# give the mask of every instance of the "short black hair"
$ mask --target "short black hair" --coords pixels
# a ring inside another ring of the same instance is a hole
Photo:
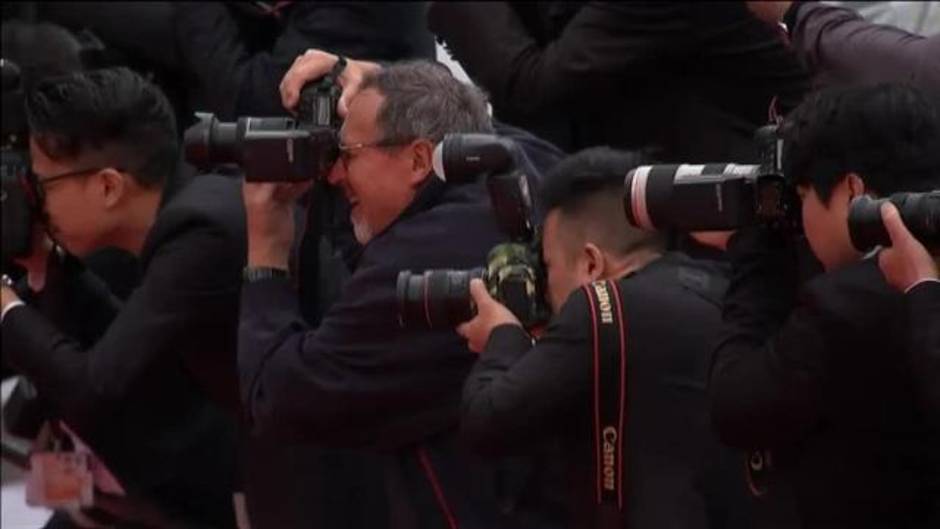
[[[557,210],[573,224],[578,224],[582,237],[617,255],[623,255],[639,247],[654,247],[661,250],[665,245],[665,237],[661,234],[645,231],[629,225],[623,207],[623,185],[626,174],[638,166],[654,162],[646,151],[621,151],[602,146],[586,149],[565,158],[545,174],[542,180],[539,195],[547,213]]]
[[[936,102],[913,86],[902,84],[879,84],[822,90],[813,94],[788,116],[781,128],[781,134],[784,141],[783,170],[795,185],[810,185],[825,204],[830,200],[832,191],[851,171],[863,178],[866,187],[881,196],[903,191],[922,191],[937,188],[940,180],[940,123]]]
[[[592,195],[600,191],[621,193],[626,173],[638,166],[653,163],[651,159],[645,152],[615,150],[608,147],[593,147],[578,152],[565,158],[552,168],[543,178],[540,188],[540,198],[547,211],[558,208],[567,209],[573,208],[586,196]]]
[[[27,116],[32,137],[44,153],[54,160],[73,159],[92,153],[101,158],[100,163],[109,164],[130,172],[143,187],[162,187],[167,177],[176,169],[180,151],[173,109],[161,90],[136,73],[123,67],[81,72],[45,80],[27,95]]]

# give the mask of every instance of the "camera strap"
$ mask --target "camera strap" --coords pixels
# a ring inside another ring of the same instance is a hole
[[[624,444],[624,423],[626,416],[626,383],[627,365],[626,328],[620,289],[615,281],[605,280],[583,286],[589,301],[593,341],[593,382],[595,470],[597,504],[616,505],[618,510],[623,510],[624,484],[623,475],[625,463],[622,451]]]

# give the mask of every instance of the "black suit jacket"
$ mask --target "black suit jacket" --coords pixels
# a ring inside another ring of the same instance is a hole
[[[420,2],[287,2],[277,16],[236,16],[238,7],[224,2],[174,2],[174,29],[184,69],[197,80],[206,105],[224,120],[246,115],[283,115],[285,111],[280,102],[279,83],[295,59],[308,49],[315,48],[357,59],[389,61],[417,58],[434,59],[435,53],[433,38],[425,27],[425,6]]]
[[[235,461],[235,416],[213,401],[231,403],[238,397],[234,358],[241,274],[246,252],[243,209],[238,182],[206,175],[187,184],[163,205],[140,253],[143,280],[122,306],[73,259],[68,259],[58,277],[52,276],[38,300],[38,307],[17,308],[8,313],[3,325],[3,352],[9,363],[32,380],[54,416],[65,422],[94,449],[130,493],[157,501],[166,512],[184,519],[222,527],[234,525],[231,500]],[[85,329],[73,336],[62,331],[71,328]]]
[[[911,322],[910,332],[912,340],[913,369],[919,380],[923,397],[935,427],[940,428],[940,281],[926,281],[912,288],[906,295]]]
[[[429,25],[474,80],[491,94],[495,117],[530,130],[568,151],[599,145],[627,148],[655,145],[662,149],[660,160],[709,162],[727,160],[749,161],[756,158],[751,139],[755,128],[766,123],[771,99],[777,95],[784,111],[798,103],[806,87],[806,74],[772,29],[754,18],[741,2],[591,2],[580,4],[565,2],[514,3],[502,2],[433,2],[429,14]]]
[[[821,2],[793,2],[784,19],[789,29],[791,45],[799,59],[815,77],[814,82],[819,85],[841,85],[886,82],[908,82],[919,87],[928,95],[940,94],[940,33],[929,37],[913,34],[893,26],[868,22],[854,10],[843,7],[828,5]]]
[[[727,280],[723,266],[673,253],[618,281],[624,305],[623,319],[627,330],[627,383],[624,452],[626,493],[623,528],[751,528],[741,459],[718,443],[708,421],[705,385],[712,346],[720,326],[720,302]],[[479,450],[493,455],[531,449],[541,438],[566,437],[565,461],[569,462],[569,477],[561,484],[569,502],[569,524],[573,527],[613,527],[620,523],[609,518],[595,502],[593,427],[593,369],[591,312],[586,294],[580,289],[574,292],[535,345],[518,325],[495,328],[464,388],[462,436]]]
[[[243,399],[256,433],[285,439],[392,452],[384,470],[391,527],[446,527],[451,516],[462,527],[545,527],[545,520],[525,523],[512,502],[497,503],[497,496],[507,492],[500,484],[499,470],[460,451],[453,441],[459,417],[460,388],[475,359],[453,329],[403,329],[399,323],[396,288],[398,271],[442,268],[467,269],[483,265],[490,247],[503,240],[481,184],[450,186],[433,177],[399,219],[367,244],[340,297],[325,314],[318,328],[310,328],[301,316],[296,291],[288,279],[271,279],[248,284],[243,288],[239,354]]]
[[[770,449],[772,470],[761,479],[761,527],[842,528],[919,527],[927,522],[929,506],[940,494],[936,448],[939,440],[929,429],[917,391],[906,346],[909,337],[902,295],[887,286],[873,258],[818,276],[799,288],[793,250],[783,239],[758,227],[738,231],[729,244],[734,270],[724,307],[725,331],[711,373],[712,418],[720,436],[728,444],[750,450]]]

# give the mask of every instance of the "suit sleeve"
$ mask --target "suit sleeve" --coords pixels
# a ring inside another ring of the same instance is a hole
[[[591,2],[581,8],[556,40],[541,45],[530,35],[511,5],[506,2],[434,2],[429,13],[429,25],[432,31],[445,41],[449,50],[476,82],[488,90],[496,106],[515,109],[522,113],[536,113],[562,102],[603,89],[624,76],[637,77],[653,72],[666,60],[679,54],[688,41],[691,28],[682,6],[677,3],[625,2]]]
[[[590,388],[592,359],[589,349],[591,343],[587,299],[580,288],[569,298],[558,317],[551,323],[534,347],[527,334],[519,326],[500,326],[493,331],[484,351],[464,385],[461,436],[478,452],[497,455],[522,449],[533,435],[550,431],[557,426],[554,420],[569,413]]]
[[[255,431],[289,440],[301,440],[346,447],[400,447],[457,425],[460,396],[452,390],[464,380],[473,358],[452,328],[432,331],[400,328],[395,288],[398,269],[377,265],[361,265],[344,287],[343,293],[315,329],[306,324],[301,316],[296,289],[285,279],[271,279],[244,285],[242,292],[242,313],[239,334],[239,361],[243,402]]]
[[[222,272],[231,253],[231,243],[225,236],[208,227],[189,225],[185,233],[162,245],[150,261],[141,286],[133,292],[101,337],[88,348],[31,306],[10,312],[3,324],[3,351],[10,364],[32,380],[56,416],[66,422],[81,436],[93,444],[100,427],[130,395],[159,395],[166,391],[166,378],[160,375],[168,370],[179,371],[180,358],[174,352],[208,325],[217,325],[216,315],[234,310],[230,301],[240,285]],[[75,325],[81,325],[86,315],[73,310],[70,321]]]
[[[911,319],[912,350],[914,371],[921,387],[923,397],[926,401],[931,419],[940,426],[940,282],[928,281],[915,286],[907,295]]]
[[[716,349],[710,375],[710,400],[712,421],[721,439],[728,445],[748,449],[771,446],[800,438],[816,423],[821,398],[826,351],[831,347],[824,331],[830,325],[838,325],[818,305],[812,295],[807,294],[797,301],[797,267],[793,249],[762,228],[744,229],[734,236],[729,247],[733,265],[732,279],[724,301],[722,337]]]
[[[891,26],[869,23],[852,10],[816,2],[795,2],[785,19],[790,27],[791,45],[808,69],[839,82],[893,82],[910,81],[934,93],[940,92],[940,35],[927,38]]]
[[[272,46],[268,49],[256,50],[251,48],[244,27],[240,26],[223,2],[182,2],[175,5],[176,40],[187,68],[198,80],[221,119],[229,120],[246,115],[283,115],[285,111],[280,102],[279,83],[295,59],[308,49],[315,48],[356,58],[374,60],[400,58],[414,52],[401,33],[415,7],[398,5],[384,6],[371,3],[333,2],[296,2],[286,10],[284,25]]]

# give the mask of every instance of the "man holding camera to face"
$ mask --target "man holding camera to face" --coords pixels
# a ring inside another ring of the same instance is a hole
[[[363,249],[340,296],[314,329],[302,318],[289,255],[295,236],[294,204],[309,183],[245,183],[244,190],[248,230],[248,261],[243,288],[239,354],[243,398],[254,432],[283,440],[390,453],[383,472],[391,527],[546,527],[545,519],[524,521],[519,503],[499,503],[508,489],[492,466],[458,453],[452,433],[459,419],[459,388],[474,359],[451,329],[401,328],[395,280],[404,269],[469,268],[483,264],[488,250],[504,238],[496,224],[482,184],[446,184],[433,168],[435,147],[450,133],[492,133],[484,96],[476,87],[458,82],[444,66],[427,62],[398,63],[384,68],[351,60],[337,73],[344,92],[338,111],[345,119],[338,133],[339,157],[326,176],[326,182],[341,189],[349,201],[354,232]],[[314,50],[299,58],[281,86],[287,107],[297,102],[300,85],[333,70],[339,58]]]
[[[781,126],[784,144],[783,171],[802,197],[802,223],[810,246],[826,272],[798,286],[793,234],[763,226],[739,229],[727,246],[735,270],[724,306],[725,334],[716,351],[710,378],[712,418],[722,440],[731,445],[753,451],[749,460],[751,484],[761,506],[759,527],[935,527],[940,480],[938,474],[937,431],[929,427],[926,408],[917,391],[918,365],[906,351],[909,335],[902,295],[890,288],[879,272],[877,260],[854,247],[857,231],[848,224],[850,201],[866,194],[884,197],[897,192],[922,192],[940,189],[940,117],[925,95],[901,85],[877,85],[820,92],[803,103]]]
[[[564,460],[568,462],[568,522],[570,527],[682,527],[691,528],[750,527],[739,463],[731,451],[721,447],[709,429],[705,385],[711,345],[720,326],[720,302],[727,280],[723,265],[667,251],[665,235],[631,227],[623,216],[623,176],[642,162],[640,155],[595,147],[569,157],[545,175],[541,195],[548,212],[543,225],[542,252],[547,278],[547,298],[555,315],[535,344],[514,314],[492,297],[477,279],[470,285],[479,313],[457,330],[481,356],[464,387],[462,434],[478,451],[492,455],[528,450],[537,439],[563,438]]]
[[[244,259],[244,214],[237,182],[210,175],[190,181],[179,167],[179,147],[173,111],[163,94],[140,76],[123,68],[78,73],[44,81],[28,96],[26,107],[30,131],[31,187],[36,199],[32,250],[15,260],[26,270],[28,289],[14,290],[9,280],[2,286],[3,359],[34,383],[51,416],[73,444],[86,444],[100,462],[78,471],[93,474],[99,507],[112,495],[129,496],[130,508],[106,509],[117,521],[167,527],[190,524],[231,528],[235,523],[232,501],[238,397],[234,357],[242,263]],[[118,247],[139,257],[141,277],[138,287],[121,305],[79,259],[104,247]]]

